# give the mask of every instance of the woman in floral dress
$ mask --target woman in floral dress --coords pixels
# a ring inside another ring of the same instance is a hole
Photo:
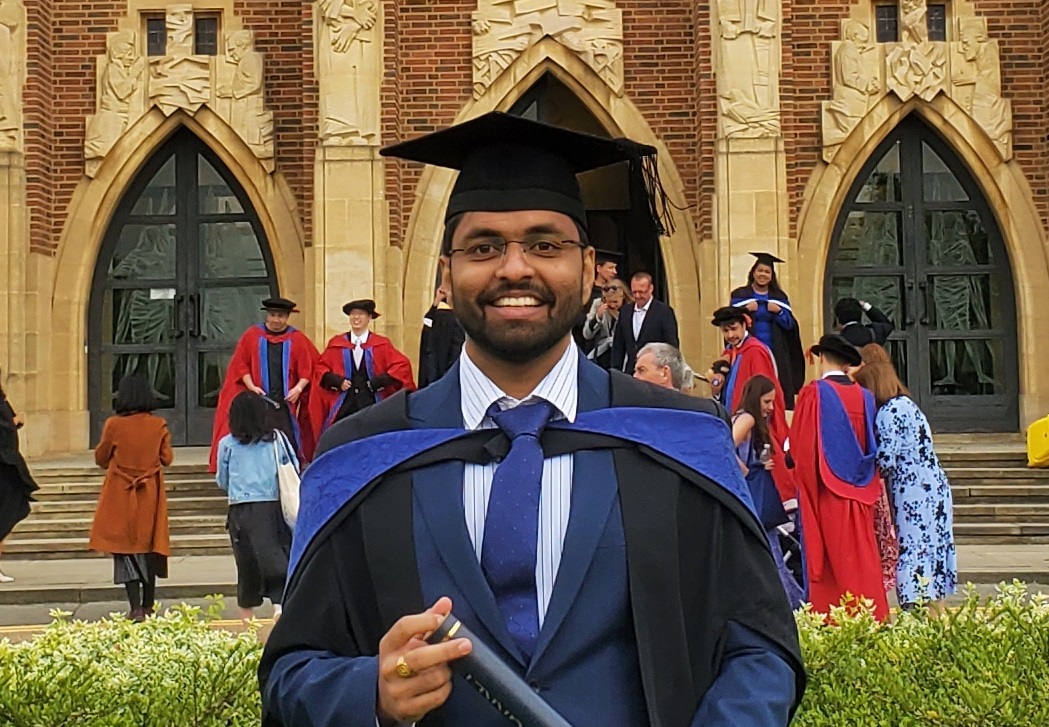
[[[934,606],[957,590],[956,555],[953,534],[953,509],[950,485],[934,451],[931,428],[925,416],[900,381],[887,352],[876,343],[862,347],[863,366],[854,374],[856,381],[873,392],[879,408],[876,418],[877,464],[889,493],[899,544],[896,590],[900,604],[905,608],[924,603]]]

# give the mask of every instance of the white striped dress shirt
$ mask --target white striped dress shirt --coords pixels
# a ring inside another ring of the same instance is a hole
[[[471,361],[465,349],[460,360],[461,409],[465,428],[471,430],[496,427],[486,412],[496,401],[503,410],[537,399],[544,399],[557,409],[552,419],[566,419],[571,422],[576,419],[578,394],[578,353],[575,345],[569,345],[559,361],[528,397],[518,400],[508,396]],[[561,558],[564,540],[569,520],[573,473],[573,454],[544,459],[541,490],[536,575],[539,621],[541,627],[549,604]],[[496,464],[481,465],[466,463],[463,494],[467,528],[479,562],[481,557],[486,513]]]

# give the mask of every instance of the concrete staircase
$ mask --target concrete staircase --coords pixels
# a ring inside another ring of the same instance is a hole
[[[954,500],[955,532],[958,543],[981,544],[1009,544],[1013,545],[1049,543],[1049,469],[1027,469],[1025,441],[1023,435],[973,435],[944,435],[935,437],[937,452],[950,480]]]
[[[84,456],[51,462],[29,463],[40,486],[30,516],[18,525],[4,543],[3,554],[5,559],[59,559],[98,557],[96,553],[87,550],[87,541],[104,472],[90,465]],[[230,546],[225,527],[227,499],[207,470],[206,451],[192,450],[176,450],[176,463],[165,472],[173,556],[230,554]]]

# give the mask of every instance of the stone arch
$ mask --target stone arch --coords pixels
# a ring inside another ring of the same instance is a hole
[[[809,181],[798,223],[797,264],[791,270],[793,289],[812,291],[798,319],[808,322],[807,338],[814,340],[822,332],[824,279],[835,223],[851,187],[872,153],[902,120],[913,113],[935,130],[970,171],[992,210],[1004,238],[1015,280],[1020,382],[1021,425],[1031,421],[1049,408],[1049,381],[1039,376],[1037,363],[1049,357],[1049,327],[1039,315],[1039,302],[1049,296],[1049,264],[1046,235],[1025,175],[1016,161],[1005,162],[986,133],[957,103],[942,94],[929,103],[916,98],[903,102],[890,95],[878,102],[845,141],[832,162],[820,165]]]
[[[573,92],[605,129],[617,136],[626,136],[658,148],[659,173],[672,200],[681,204],[684,199],[684,184],[666,148],[635,105],[625,96],[619,96],[578,56],[552,38],[545,38],[526,50],[478,99],[469,101],[461,110],[454,123],[459,123],[492,111],[506,111],[546,73],[550,73]],[[451,170],[427,167],[421,176],[406,233],[403,310],[405,321],[420,320],[432,301],[432,290],[437,270],[444,211],[455,177]],[[700,299],[700,249],[694,223],[689,210],[672,209],[676,230],[672,236],[659,240],[666,271],[670,302],[676,309],[685,357],[699,359],[701,306]],[[404,345],[409,358],[417,359],[418,338],[406,335]]]
[[[53,334],[49,338],[49,349],[52,410],[56,413],[50,427],[58,448],[78,449],[88,442],[87,359],[88,309],[95,266],[105,235],[123,195],[146,161],[182,126],[200,138],[218,157],[244,189],[259,218],[271,248],[278,281],[282,293],[301,299],[305,277],[305,236],[295,198],[287,182],[279,173],[270,175],[238,134],[220,117],[205,107],[192,116],[179,110],[167,117],[156,108],[144,115],[121,137],[91,178],[85,176],[77,186],[66,212],[51,282],[50,310]]]

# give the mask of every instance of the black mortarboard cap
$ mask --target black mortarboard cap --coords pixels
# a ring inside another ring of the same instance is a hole
[[[360,310],[369,314],[372,319],[376,319],[382,316],[376,312],[376,304],[374,300],[368,299],[358,299],[345,304],[342,309],[343,313],[348,316],[354,310]]]
[[[622,253],[603,249],[596,249],[596,263],[599,265],[610,262],[619,263],[622,257]]]
[[[294,302],[284,298],[277,297],[275,298],[268,298],[262,301],[262,306],[261,310],[272,310],[290,313],[299,313]]]
[[[859,366],[862,362],[862,357],[860,351],[839,334],[826,334],[820,338],[819,343],[810,348],[810,354],[817,356],[827,352],[851,366]]]
[[[623,162],[630,162],[632,201],[638,184],[645,186],[653,227],[662,235],[668,231],[667,201],[655,169],[656,148],[624,139],[611,139],[565,129],[502,112],[492,112],[469,121],[382,149],[382,155],[458,170],[459,174],[446,209],[445,222],[464,212],[501,212],[525,210],[545,210],[566,214],[585,229],[587,225],[586,212],[577,178],[577,174]]]
[[[758,263],[772,266],[777,263],[784,263],[785,261],[770,253],[764,252],[750,252],[749,254],[756,258]]]
[[[742,323],[749,328],[749,317],[746,310],[733,306],[724,306],[713,312],[712,325],[719,327],[736,323]]]

